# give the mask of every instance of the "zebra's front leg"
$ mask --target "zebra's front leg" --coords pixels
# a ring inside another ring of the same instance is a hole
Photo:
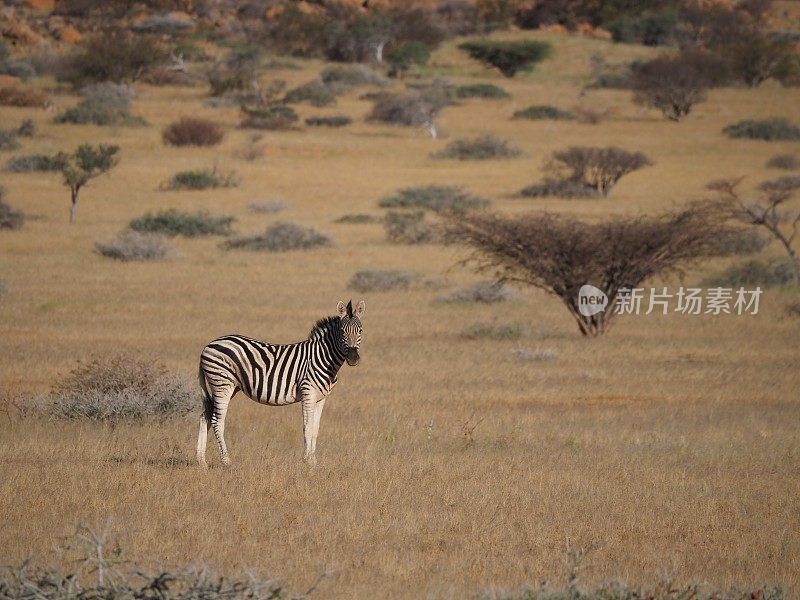
[[[315,416],[314,420],[312,440],[311,445],[311,449],[312,455],[315,455],[317,439],[319,431],[321,416],[324,408],[326,397],[322,397],[321,399],[316,402],[315,409]]]
[[[314,453],[314,428],[316,417],[316,397],[309,395],[302,401],[303,423],[304,447],[304,460],[308,465],[312,467],[316,465],[316,459]]]

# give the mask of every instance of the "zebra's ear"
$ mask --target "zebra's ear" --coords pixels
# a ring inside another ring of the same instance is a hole
[[[360,318],[363,314],[365,311],[365,301],[363,300],[358,304],[354,313],[356,317]]]
[[[345,317],[347,313],[347,310],[345,304],[341,301],[339,301],[337,307],[337,312],[340,317]]]

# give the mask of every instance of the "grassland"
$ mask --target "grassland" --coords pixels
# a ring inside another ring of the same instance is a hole
[[[57,539],[79,522],[114,520],[129,551],[169,562],[205,561],[225,570],[252,566],[303,590],[324,570],[332,573],[314,594],[321,598],[448,598],[562,579],[566,544],[589,549],[582,574],[584,581],[650,585],[668,570],[680,581],[719,587],[775,584],[800,597],[800,321],[784,317],[784,307],[798,293],[767,289],[758,316],[642,316],[622,318],[604,339],[584,340],[556,299],[523,289],[517,300],[495,305],[434,303],[441,290],[415,288],[367,295],[362,363],[345,371],[323,415],[316,470],[301,464],[301,419],[298,407],[271,410],[239,397],[232,404],[226,432],[234,466],[201,473],[193,466],[195,419],[111,427],[80,423],[64,424],[0,415],[0,563],[47,556]],[[371,268],[411,270],[451,287],[475,281],[475,275],[453,266],[463,255],[454,249],[389,245],[379,224],[337,224],[343,213],[380,213],[376,201],[399,188],[427,184],[460,184],[506,213],[545,208],[586,218],[656,211],[701,197],[707,180],[745,174],[748,189],[773,174],[762,165],[774,154],[798,152],[798,144],[727,140],[723,126],[745,118],[780,116],[800,121],[800,89],[717,89],[680,125],[633,105],[626,91],[583,91],[592,52],[602,52],[611,63],[651,52],[589,39],[541,34],[555,45],[554,58],[532,73],[503,82],[447,45],[434,54],[429,71],[458,83],[497,82],[513,96],[505,100],[471,100],[444,110],[439,127],[450,139],[492,133],[523,149],[523,159],[474,163],[430,159],[449,139],[431,140],[423,130],[365,124],[370,105],[351,91],[329,109],[298,108],[299,115],[346,114],[356,119],[351,127],[267,133],[265,159],[247,163],[233,156],[247,140],[235,109],[206,108],[204,89],[140,87],[135,109],[151,126],[138,128],[53,125],[49,112],[0,108],[4,123],[33,118],[41,134],[25,143],[25,153],[67,150],[84,141],[120,144],[122,163],[83,191],[77,224],[68,226],[68,194],[56,175],[2,174],[9,202],[30,216],[23,230],[0,234],[0,391],[11,398],[42,392],[79,359],[120,350],[151,353],[177,372],[193,375],[203,343],[220,334],[238,332],[278,342],[302,339],[316,318],[333,312],[354,272]],[[234,215],[239,234],[256,233],[280,218],[323,230],[337,241],[334,247],[278,255],[221,251],[218,240],[176,239],[181,256],[165,262],[120,264],[93,253],[94,241],[109,239],[135,217],[167,208]],[[609,145],[644,151],[656,164],[623,178],[607,200],[515,199],[517,190],[539,179],[541,163],[552,151],[572,144]],[[163,147],[160,128],[184,115],[209,117],[227,127],[226,140],[214,150]],[[161,192],[158,185],[177,171],[210,167],[216,162],[242,179],[237,188],[196,192]],[[511,121],[513,112],[532,104],[608,108],[612,118],[598,125],[559,121]],[[473,324],[524,323],[524,336],[515,340],[465,340],[461,333]],[[299,71],[280,72],[291,87],[310,80],[324,65],[308,60]],[[284,199],[289,207],[278,215],[252,214],[248,202]],[[521,362],[512,352],[519,347],[548,352],[553,360]],[[692,284],[728,263],[719,259],[686,274]],[[58,97],[61,108],[75,99]]]

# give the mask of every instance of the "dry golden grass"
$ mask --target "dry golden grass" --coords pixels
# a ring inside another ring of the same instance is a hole
[[[556,299],[524,290],[517,301],[494,306],[433,303],[440,290],[422,289],[368,295],[361,366],[345,370],[322,418],[318,467],[310,473],[300,461],[302,440],[299,408],[264,408],[238,396],[232,404],[226,434],[235,465],[201,474],[193,465],[195,419],[131,426],[51,423],[0,416],[0,563],[45,553],[79,521],[114,519],[130,552],[171,561],[206,561],[223,569],[254,566],[302,590],[324,569],[335,571],[316,593],[320,598],[455,597],[562,577],[565,543],[591,548],[583,578],[592,583],[616,578],[645,586],[671,570],[680,582],[703,582],[713,586],[779,584],[800,595],[800,374],[799,321],[782,318],[783,307],[798,294],[767,290],[757,317],[658,316],[621,318],[605,339],[583,340]],[[448,45],[434,56],[432,69],[458,81],[494,81],[514,95],[507,101],[472,101],[444,110],[440,128],[453,138],[492,133],[524,149],[522,160],[473,164],[427,158],[446,144],[419,131],[363,123],[370,106],[352,91],[327,110],[298,106],[299,114],[349,114],[357,121],[347,128],[266,133],[266,157],[251,163],[233,158],[249,134],[239,129],[236,110],[204,108],[202,89],[143,88],[134,109],[152,125],[141,129],[52,125],[48,114],[30,109],[0,108],[3,120],[34,119],[42,134],[25,143],[25,153],[67,150],[82,142],[112,142],[121,145],[121,165],[83,190],[77,225],[68,226],[68,194],[56,175],[4,174],[8,201],[31,216],[23,230],[0,235],[0,278],[8,290],[0,299],[0,391],[11,396],[41,392],[83,357],[120,348],[150,352],[178,372],[194,373],[200,348],[216,335],[237,331],[277,342],[302,339],[315,319],[333,312],[353,272],[373,268],[409,270],[456,285],[476,280],[470,273],[452,267],[462,255],[452,248],[390,246],[380,225],[335,224],[341,214],[376,211],[377,200],[398,188],[431,183],[463,185],[507,212],[541,208],[587,217],[660,210],[703,195],[703,184],[716,177],[744,174],[750,187],[772,174],[762,166],[772,154],[796,151],[796,144],[728,140],[721,127],[743,118],[781,116],[800,121],[800,89],[718,89],[680,125],[634,106],[626,92],[580,92],[592,52],[606,52],[611,62],[649,51],[572,37],[547,36],[557,46],[554,61],[508,82],[470,62]],[[336,238],[336,247],[278,255],[220,251],[215,240],[176,240],[182,256],[168,262],[119,264],[92,253],[94,241],[110,238],[136,216],[166,208],[236,215],[238,232],[254,233],[280,218],[321,229]],[[656,164],[623,178],[607,200],[519,200],[512,195],[541,176],[540,165],[551,151],[573,144],[611,144],[647,153]],[[162,147],[160,128],[184,115],[212,118],[230,129],[223,143],[215,149]],[[215,160],[242,177],[239,188],[198,192],[159,192],[158,184],[179,170],[210,167]],[[569,107],[578,103],[615,109],[613,119],[595,126],[569,122],[511,121],[512,112],[534,103]],[[467,341],[459,334],[471,324],[493,321],[527,325],[520,341]],[[247,202],[285,198],[290,208],[277,215],[253,214]],[[512,352],[519,347],[555,352],[551,362],[520,362]],[[301,71],[281,73],[291,86],[310,79],[322,64],[308,61]],[[718,261],[686,276],[690,284],[726,263]]]

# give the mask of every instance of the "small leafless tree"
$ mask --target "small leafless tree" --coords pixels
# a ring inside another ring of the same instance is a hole
[[[759,186],[760,197],[754,201],[746,200],[738,189],[743,178],[717,180],[708,184],[707,188],[718,193],[721,203],[727,210],[729,216],[743,223],[764,228],[775,240],[779,241],[786,252],[793,268],[794,283],[800,286],[800,262],[793,246],[800,227],[800,210],[789,210],[786,205],[800,189],[800,176],[786,176],[777,179],[762,182]]]
[[[629,152],[616,147],[586,147],[574,146],[554,153],[547,167],[563,180],[577,182],[595,189],[603,195],[607,195],[619,179],[631,172],[652,164],[646,155],[640,152]]]
[[[63,177],[64,184],[70,188],[71,194],[70,224],[76,221],[79,192],[92,179],[108,171],[117,164],[119,147],[111,145],[101,145],[94,147],[88,144],[82,144],[72,154],[60,153],[55,157],[63,166],[61,170]]]
[[[659,109],[667,119],[678,122],[689,113],[695,104],[705,99],[706,90],[714,79],[714,70],[719,68],[719,61],[705,51],[698,49],[688,49],[677,55],[664,55],[633,68],[631,79],[634,103]]]
[[[377,97],[369,118],[372,120],[399,125],[423,127],[433,139],[437,138],[436,118],[448,101],[443,90],[436,86],[430,88],[404,95],[390,94],[382,94]]]
[[[477,213],[448,218],[445,227],[447,242],[468,246],[473,251],[465,262],[472,264],[478,272],[491,273],[501,281],[518,282],[538,288],[558,297],[576,321],[582,334],[594,337],[606,332],[614,314],[613,305],[623,290],[636,286],[649,277],[677,271],[683,266],[713,253],[713,239],[725,230],[714,203],[694,203],[680,210],[654,216],[618,217],[602,222],[589,223],[562,216],[540,213],[509,217],[488,213]],[[590,316],[583,315],[579,309],[579,289],[588,283],[602,290],[609,297],[606,310]]]

